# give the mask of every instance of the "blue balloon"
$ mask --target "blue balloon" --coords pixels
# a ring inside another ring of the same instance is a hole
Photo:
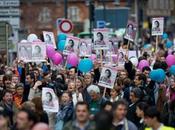
[[[168,34],[167,33],[163,33],[162,38],[163,40],[164,38],[164,40],[168,38]]]
[[[166,76],[165,71],[162,69],[157,69],[157,70],[159,74],[159,79],[158,77],[157,82],[161,83],[162,82],[165,80]]]
[[[150,79],[154,81],[158,78],[157,71],[157,70],[152,70],[149,75],[149,77],[152,78]]]
[[[149,75],[149,76],[151,79],[152,80],[157,82],[160,83],[164,81],[166,77],[165,71],[162,69],[155,69],[157,70],[152,70]]]
[[[67,36],[66,34],[62,33],[60,33],[57,38],[58,41],[65,40],[66,40]]]
[[[148,49],[152,47],[151,44],[145,44],[143,48],[146,49]]]
[[[172,65],[169,70],[170,74],[174,75],[175,77],[175,65]]]
[[[91,59],[87,58],[80,60],[79,65],[78,63],[78,68],[81,72],[86,73],[90,71],[91,71],[91,70],[93,67],[93,63]]]
[[[67,64],[66,67],[66,69],[68,69],[72,67],[72,65],[71,64]]]
[[[58,42],[57,46],[59,51],[63,51],[65,47],[66,40],[62,40]]]
[[[167,47],[165,48],[171,48],[173,46],[173,42],[169,40],[167,41],[165,46]]]

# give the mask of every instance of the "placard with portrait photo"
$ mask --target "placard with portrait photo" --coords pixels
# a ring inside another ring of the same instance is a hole
[[[137,28],[136,24],[134,22],[130,21],[128,21],[127,25],[124,36],[125,39],[129,39],[128,40],[133,42],[135,39]]]
[[[37,61],[35,62],[41,61],[45,61],[46,59],[46,46],[43,42],[43,44],[32,44],[32,61],[34,62]]]
[[[108,48],[109,36],[109,29],[105,28],[103,29],[94,29],[93,36],[94,34],[94,49],[108,49],[109,47]]]
[[[123,66],[125,63],[125,55],[127,54],[127,50],[125,49],[119,49],[118,52],[118,66]]]
[[[115,54],[119,53],[118,52],[118,42],[117,38],[110,38],[108,44],[110,52],[111,50],[112,55]]]
[[[73,52],[77,54],[78,54],[78,48],[80,41],[80,39],[76,37],[72,36],[68,36],[66,40],[65,47],[63,53],[65,55],[67,55]]]
[[[44,111],[49,112],[58,112],[59,110],[59,102],[57,97],[55,93],[52,88],[48,88],[44,87],[42,89],[42,102]]]
[[[79,56],[82,57],[90,57],[92,52],[92,40],[90,39],[82,39],[80,40],[79,49]]]
[[[107,67],[103,67],[101,72],[100,79],[98,85],[104,87],[112,89],[114,87],[115,79],[116,81],[117,71],[113,68]]]
[[[42,62],[46,61],[46,44],[42,42],[38,43],[18,43],[18,58],[19,60],[23,60],[25,62]]]
[[[163,17],[160,17],[156,18],[152,18],[152,36],[154,36],[163,35],[164,23],[164,18]]]
[[[53,32],[43,31],[44,42],[47,44],[50,44],[54,46],[55,49],[56,47],[55,38],[54,37],[54,33]]]

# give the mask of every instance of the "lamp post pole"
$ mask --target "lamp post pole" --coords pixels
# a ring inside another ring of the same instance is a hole
[[[68,10],[67,12],[68,8],[68,0],[64,0],[64,15],[67,20],[68,14]]]

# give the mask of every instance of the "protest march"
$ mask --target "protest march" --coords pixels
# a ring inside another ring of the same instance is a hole
[[[38,36],[34,33],[30,33],[17,43],[17,54],[12,63],[8,65],[3,62],[0,56],[0,130],[175,130],[175,41],[172,40],[175,38],[164,30],[165,17],[154,17],[150,20],[152,21],[151,31],[146,33],[148,37],[141,42],[139,47],[137,43],[138,39],[137,35],[138,25],[132,20],[128,20],[124,33],[120,38],[116,35],[111,37],[109,28],[93,28],[91,37],[82,38],[72,33],[73,27],[66,32],[58,30],[57,34],[48,30],[41,30],[42,36]],[[65,21],[71,22],[71,20],[64,18]],[[149,42],[145,41],[149,39]]]

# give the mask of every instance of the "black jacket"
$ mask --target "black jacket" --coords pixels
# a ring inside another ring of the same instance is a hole
[[[136,107],[139,102],[138,100],[136,103],[129,105],[127,116],[127,119],[131,121],[138,127],[139,125],[140,118],[137,117],[136,112]]]

